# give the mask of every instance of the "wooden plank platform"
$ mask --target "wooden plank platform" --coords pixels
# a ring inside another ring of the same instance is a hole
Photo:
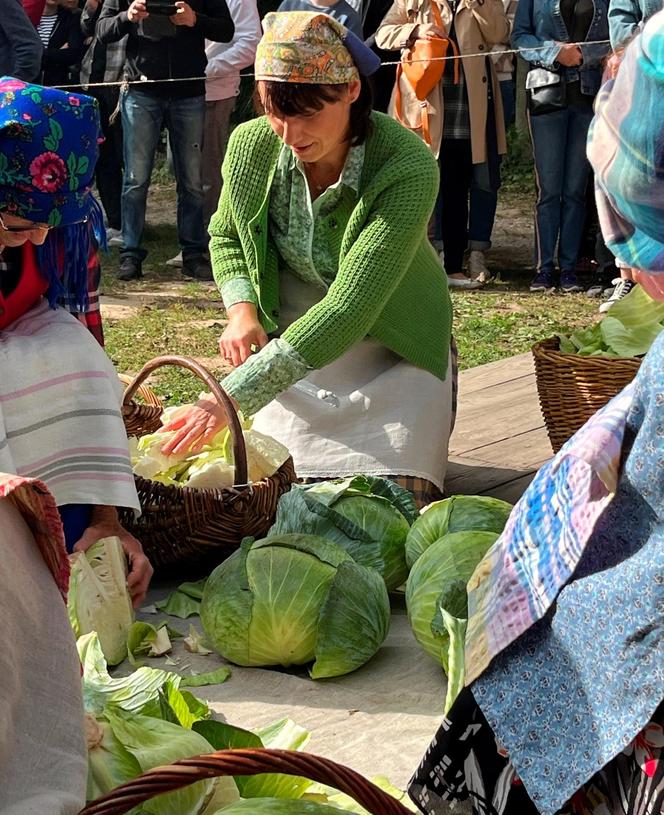
[[[539,467],[553,455],[539,406],[532,355],[528,353],[460,372],[459,381],[459,406],[455,429],[450,443],[450,461],[445,485],[447,494],[485,494],[513,502],[521,496]]]

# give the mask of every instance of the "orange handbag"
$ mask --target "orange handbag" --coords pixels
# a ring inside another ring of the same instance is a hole
[[[459,57],[459,51],[455,43],[448,38],[432,37],[423,37],[418,39],[405,51],[397,68],[395,96],[395,112],[397,120],[403,125],[413,130],[421,130],[424,141],[431,147],[431,140],[429,124],[429,105],[427,98],[442,79],[445,68],[445,58],[450,47],[455,56]],[[420,103],[421,110],[420,124],[413,126],[403,120],[402,98],[400,84],[402,76],[407,80]],[[442,19],[438,5],[434,0],[430,1],[436,25],[444,30]],[[458,83],[459,59],[454,60],[454,81]]]

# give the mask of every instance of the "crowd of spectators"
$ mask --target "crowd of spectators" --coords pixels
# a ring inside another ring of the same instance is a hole
[[[585,148],[595,98],[606,72],[607,57],[621,50],[641,24],[662,6],[658,0],[282,0],[279,11],[321,11],[332,16],[372,46],[385,62],[394,62],[420,38],[446,38],[458,59],[445,61],[440,80],[423,103],[405,77],[386,64],[374,79],[375,106],[420,134],[438,157],[441,175],[440,194],[429,232],[453,288],[476,289],[491,281],[491,263],[487,261],[498,203],[501,161],[507,150],[506,132],[514,123],[517,97],[514,48],[519,50],[530,67],[526,81],[536,186],[534,245],[535,275],[529,288],[535,292],[578,292],[586,288],[590,295],[606,295],[599,310],[606,311],[635,285],[629,268],[621,268],[603,244],[594,207],[593,182]],[[0,0],[0,73],[61,88],[84,89],[98,99],[105,137],[96,173],[96,184],[106,217],[109,243],[120,247],[120,280],[140,279],[146,252],[142,242],[148,191],[157,149],[166,131],[176,184],[179,255],[170,262],[189,278],[211,280],[207,227],[218,201],[222,182],[221,167],[243,71],[251,66],[261,31],[261,14],[277,8],[277,3],[251,0],[22,0]],[[562,104],[536,108],[530,100],[532,88],[557,81],[564,90]],[[427,110],[426,129],[422,117],[423,105]]]

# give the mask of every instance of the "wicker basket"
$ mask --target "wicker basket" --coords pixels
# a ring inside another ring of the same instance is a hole
[[[143,384],[137,389],[137,395],[142,399],[141,404],[132,400],[123,404],[123,419],[128,436],[142,436],[156,431],[160,425],[160,418],[163,411],[163,406],[159,398],[151,388]],[[124,374],[119,374],[120,381],[125,385],[130,385],[134,378]]]
[[[539,399],[547,430],[554,453],[600,409],[624,388],[635,376],[642,360],[634,358],[591,357],[560,353],[558,338],[551,338],[535,344],[532,349],[535,363],[536,379]]]
[[[291,751],[263,749],[233,749],[182,760],[168,766],[154,769],[134,779],[88,805],[79,815],[121,815],[159,794],[177,790],[199,781],[220,776],[243,776],[261,773],[277,773],[306,777],[316,782],[331,786],[349,795],[373,815],[408,815],[409,811],[398,801],[354,771],[330,760],[310,754]]]
[[[273,523],[277,502],[296,479],[292,459],[288,459],[274,475],[254,484],[248,484],[248,470],[246,450],[241,426],[233,404],[214,377],[195,360],[177,356],[162,356],[148,362],[125,392],[124,405],[129,404],[134,394],[146,378],[157,369],[166,365],[175,365],[190,370],[202,380],[226,412],[233,446],[236,486],[226,489],[198,489],[165,485],[136,476],[136,482],[142,513],[137,520],[131,512],[122,512],[122,521],[125,527],[140,540],[155,569],[182,563],[210,566],[220,562],[238,547],[244,536],[262,537]]]

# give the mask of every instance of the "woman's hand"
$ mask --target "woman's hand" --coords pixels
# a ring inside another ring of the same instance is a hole
[[[255,349],[262,349],[268,342],[268,338],[258,319],[256,307],[252,303],[241,302],[231,306],[228,310],[229,322],[220,339],[219,344],[220,352],[224,359],[237,367],[246,361]]]
[[[583,62],[583,55],[580,47],[570,43],[556,43],[562,47],[556,58],[557,62],[566,67],[575,67],[579,65]]]
[[[227,426],[227,419],[225,413],[211,394],[207,394],[193,405],[184,406],[172,412],[167,423],[160,432],[176,431],[172,438],[164,444],[161,450],[163,454],[198,452],[205,444],[209,444],[219,432]]]
[[[109,537],[119,537],[129,564],[129,570],[127,578],[127,584],[133,605],[136,609],[144,601],[153,572],[153,568],[143,551],[142,545],[120,524],[115,507],[105,506],[95,506],[92,511],[91,522],[81,538],[74,547],[74,552],[84,552],[99,540]]]

